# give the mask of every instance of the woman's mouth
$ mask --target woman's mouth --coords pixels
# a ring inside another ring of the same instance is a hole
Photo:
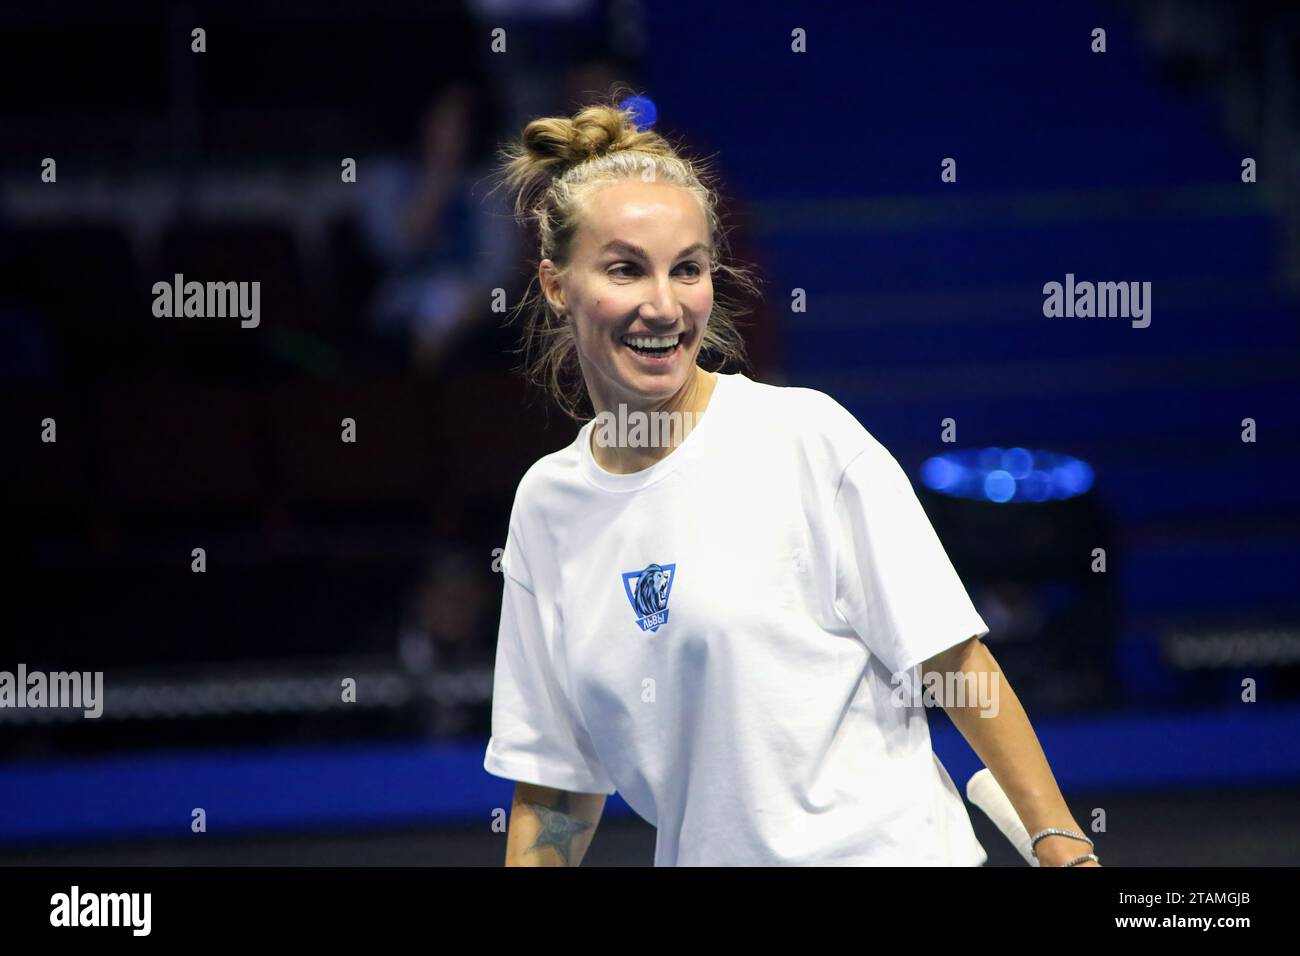
[[[650,358],[665,358],[671,355],[679,346],[683,335],[679,333],[669,336],[623,336],[622,340],[625,345],[638,355]]]

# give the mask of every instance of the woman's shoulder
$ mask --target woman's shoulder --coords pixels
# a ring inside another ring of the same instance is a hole
[[[864,450],[884,450],[858,418],[827,392],[808,386],[763,383],[744,378],[739,382],[744,392],[744,406],[765,426],[769,435],[777,431],[789,441],[807,446],[815,446],[837,463],[845,465]]]
[[[577,472],[580,456],[579,442],[587,432],[584,427],[568,444],[535,460],[521,476],[516,491],[516,502],[537,500],[545,497],[556,487],[570,481]]]

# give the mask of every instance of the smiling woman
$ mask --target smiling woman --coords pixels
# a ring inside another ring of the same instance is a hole
[[[918,669],[992,674],[995,666],[978,639],[987,632],[899,464],[850,413],[822,391],[769,385],[704,364],[744,356],[731,304],[720,301],[713,279],[725,274],[752,288],[749,276],[723,259],[715,193],[661,136],[636,127],[629,113],[609,104],[529,123],[503,167],[520,215],[538,230],[537,291],[524,302],[529,371],[575,419],[585,400],[593,413],[569,446],[537,460],[518,484],[501,561],[503,588],[486,771],[517,782],[507,841],[507,865],[577,865],[592,837],[607,795],[616,791],[657,830],[655,865],[979,865],[985,858],[954,784],[932,751],[924,705],[899,699],[893,688],[918,683]],[[1009,699],[994,720],[969,720],[972,708],[954,705],[951,714],[1040,836],[1045,860],[1079,855],[1077,831],[1007,683],[994,683]],[[695,426],[667,441],[645,441],[643,428],[612,429],[610,422],[688,416]]]

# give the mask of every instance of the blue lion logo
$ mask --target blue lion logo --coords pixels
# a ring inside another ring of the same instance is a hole
[[[637,618],[637,622],[643,631],[654,632],[668,620],[668,602],[675,576],[675,564],[661,565],[653,563],[638,571],[624,572],[622,576],[626,593]]]
[[[657,564],[652,564],[643,570],[638,580],[634,605],[639,614],[647,615],[667,609],[667,598],[668,576]]]

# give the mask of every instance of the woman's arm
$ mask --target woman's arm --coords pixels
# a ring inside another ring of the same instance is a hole
[[[579,866],[591,841],[605,804],[606,795],[571,792],[517,782],[508,827],[505,866]]]
[[[985,711],[994,716],[981,716],[982,703],[968,695],[962,707],[950,700],[943,699],[944,710],[1000,784],[1030,835],[1050,826],[1085,833],[1072,816],[1051,771],[1043,751],[1022,706],[993,656],[979,638],[972,638],[925,661],[922,666],[922,682],[931,671],[945,676],[950,673],[989,674],[987,686],[994,695],[994,706]],[[1068,837],[1053,835],[1041,839],[1035,849],[1043,866],[1060,866],[1076,857],[1094,851],[1087,843]],[[1089,860],[1078,866],[1098,866]]]

